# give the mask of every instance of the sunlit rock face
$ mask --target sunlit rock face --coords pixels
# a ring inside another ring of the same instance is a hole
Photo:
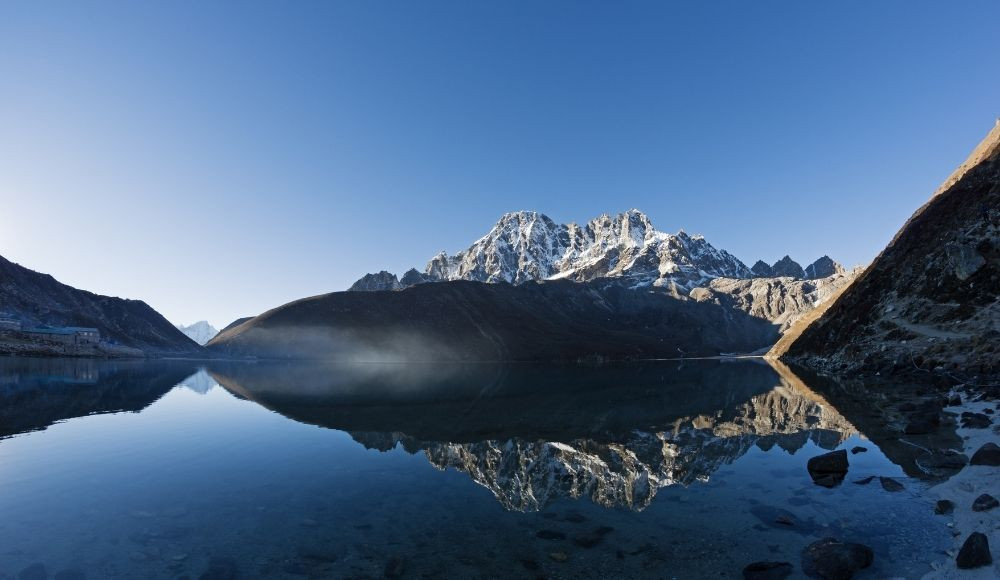
[[[453,468],[468,474],[473,480],[490,490],[506,509],[535,512],[557,498],[587,498],[600,505],[640,510],[648,506],[661,487],[708,479],[718,468],[739,458],[754,446],[769,449],[776,445],[793,453],[811,440],[822,447],[831,449],[856,431],[854,427],[822,400],[786,386],[780,386],[730,410],[678,419],[670,430],[647,431],[636,430],[612,442],[585,438],[556,441],[531,441],[516,437],[468,443],[420,441],[401,433],[351,433],[365,447],[387,450],[399,445],[411,453],[423,451],[432,464],[442,469]]]
[[[825,311],[815,313],[808,324],[797,325],[770,351],[773,357],[783,357],[802,365],[828,371],[878,372],[883,376],[907,373],[927,379],[936,375],[953,381],[985,385],[996,384],[1000,373],[1000,360],[995,349],[1000,333],[1000,126],[999,122],[967,159],[923,206],[917,209],[877,258]]]

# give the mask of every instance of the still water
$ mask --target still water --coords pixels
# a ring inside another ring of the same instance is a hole
[[[0,359],[0,579],[40,572],[60,578],[332,578],[629,577],[730,578],[754,560],[789,561],[801,576],[799,555],[804,545],[826,536],[867,544],[875,550],[875,564],[858,577],[920,577],[950,544],[950,533],[922,493],[930,483],[916,477],[896,447],[880,450],[865,428],[864,403],[836,405],[819,391],[760,362],[664,362],[605,366],[375,365],[147,362]],[[805,467],[809,458],[833,449],[866,448],[852,456],[845,482],[831,489],[814,484]],[[893,477],[906,487],[900,493],[852,482],[870,475]]]

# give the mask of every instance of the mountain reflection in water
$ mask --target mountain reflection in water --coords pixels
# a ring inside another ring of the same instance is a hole
[[[808,441],[830,450],[858,430],[817,394],[783,379],[766,364],[727,364],[696,362],[576,367],[465,365],[441,369],[431,366],[294,365],[267,364],[212,367],[211,374],[224,388],[295,420],[349,432],[354,439],[369,449],[389,450],[399,445],[413,454],[422,451],[434,466],[459,469],[490,490],[506,508],[521,511],[538,510],[554,499],[588,497],[600,505],[643,510],[661,487],[706,479],[721,466],[733,462],[755,445],[765,450],[777,446],[793,453]]]
[[[882,394],[812,378],[808,386],[786,369],[755,361],[684,361],[599,365],[389,365],[247,362],[33,360],[0,358],[0,457],[7,469],[0,477],[0,533],[17,540],[0,558],[0,579],[38,559],[76,562],[95,577],[197,577],[220,551],[251,576],[372,576],[404,559],[413,575],[449,575],[457,564],[465,575],[508,576],[512,560],[558,575],[659,576],[664,568],[679,576],[733,574],[751,553],[759,560],[778,548],[790,560],[809,539],[843,534],[870,543],[880,555],[871,573],[897,572],[901,562],[917,576],[949,536],[928,523],[933,513],[916,492],[923,483],[906,478],[907,494],[844,482],[837,490],[815,486],[805,472],[806,459],[823,451],[865,444],[871,451],[851,458],[851,478],[872,475],[925,478],[934,474],[921,467],[921,450],[954,446],[946,427],[938,440],[912,444],[882,429],[889,418],[871,402]],[[580,551],[568,562],[548,559],[560,536]],[[470,555],[471,539],[496,548]],[[709,546],[736,545],[720,556]],[[800,526],[783,526],[791,512]]]

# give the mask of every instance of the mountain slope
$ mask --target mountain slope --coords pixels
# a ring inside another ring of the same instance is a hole
[[[340,292],[299,300],[270,311],[218,336],[207,345],[212,351],[230,355],[275,358],[333,358],[343,360],[572,360],[591,357],[616,358],[673,357],[681,355],[716,355],[722,352],[748,352],[767,346],[777,339],[777,327],[767,321],[715,304],[676,299],[663,293],[630,290],[613,283],[576,283],[565,281],[511,285],[456,281],[444,283],[420,284],[398,292]]]
[[[857,272],[845,272],[823,278],[806,280],[797,280],[786,277],[740,279],[720,278],[712,279],[706,287],[693,289],[690,294],[691,298],[700,301],[711,301],[769,321],[778,326],[780,331],[784,332],[800,318],[835,295],[853,279]]]
[[[1000,371],[996,345],[1000,336],[1000,122],[924,206],[917,210],[873,263],[824,311],[814,311],[814,322],[797,326],[771,350],[770,356],[783,357],[816,368],[947,372],[957,376],[996,376]]]
[[[93,327],[99,330],[103,339],[109,339],[121,345],[139,349],[145,353],[154,355],[177,354],[198,354],[203,350],[145,302],[98,295],[60,283],[51,276],[33,271],[0,257],[0,311],[27,326],[43,325]]]

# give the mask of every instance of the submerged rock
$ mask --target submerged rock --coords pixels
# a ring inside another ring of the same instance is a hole
[[[945,515],[949,514],[953,512],[955,505],[953,501],[947,500],[937,500],[935,507],[935,513],[939,515]]]
[[[851,454],[855,454],[867,452],[868,450],[867,448],[860,446],[856,446],[851,449]]]
[[[792,564],[786,562],[764,561],[762,562],[755,562],[748,565],[743,569],[742,573],[745,580],[781,580],[791,575],[793,568]]]
[[[984,429],[989,427],[992,423],[991,419],[985,414],[981,413],[963,412],[961,415],[961,426],[965,428],[978,429]]]
[[[972,505],[972,510],[978,512],[988,511],[999,506],[1000,504],[997,499],[990,495],[984,493],[975,499]]]
[[[803,550],[802,555],[803,568],[806,574],[826,580],[846,580],[852,578],[854,573],[871,565],[874,559],[874,552],[867,546],[856,543],[844,543],[830,536],[812,543]]]
[[[848,470],[847,450],[839,450],[819,455],[808,460],[807,467],[811,477],[816,484],[826,487],[834,487],[840,484],[843,480]]]
[[[887,477],[880,477],[879,479],[882,487],[885,491],[892,492],[897,492],[902,491],[905,489],[903,485],[894,479]]]
[[[980,447],[973,455],[970,461],[970,465],[995,466],[1000,466],[1000,446],[997,446],[995,443],[989,442]]]
[[[956,558],[956,564],[959,569],[973,569],[992,564],[992,557],[989,548],[987,536],[979,532],[975,532],[968,537],[962,546]]]

